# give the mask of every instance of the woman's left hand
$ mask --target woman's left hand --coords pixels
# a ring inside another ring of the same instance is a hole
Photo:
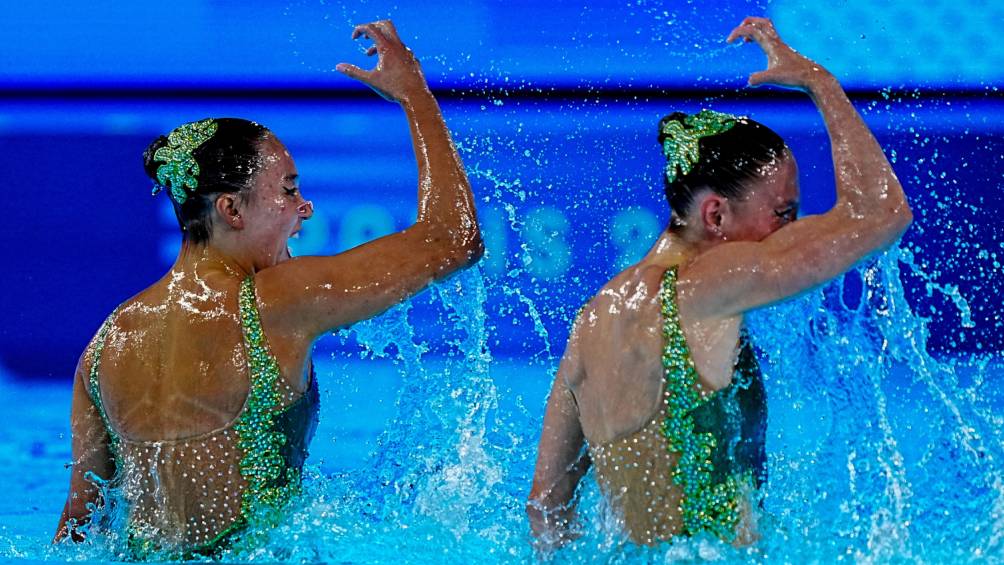
[[[779,36],[770,19],[757,17],[747,17],[729,35],[727,39],[729,43],[741,38],[746,42],[754,41],[762,48],[768,59],[768,68],[763,71],[752,73],[749,78],[749,85],[772,84],[806,90],[810,89],[815,81],[829,74],[825,69],[788,46]]]
[[[336,66],[336,70],[369,86],[386,99],[399,102],[405,102],[414,95],[429,91],[418,61],[410,49],[405,46],[398,36],[393,24],[389,19],[357,26],[354,30],[352,39],[363,37],[373,40],[374,44],[367,51],[367,56],[378,55],[377,65],[371,70],[367,71],[349,63],[341,63]]]

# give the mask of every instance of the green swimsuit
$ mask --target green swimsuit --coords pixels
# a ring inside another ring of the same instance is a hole
[[[766,401],[759,367],[751,344],[743,331],[737,349],[737,358],[731,383],[723,389],[709,393],[703,390],[679,321],[676,298],[677,267],[665,271],[660,292],[664,343],[662,358],[664,381],[662,409],[641,430],[622,438],[589,447],[598,480],[631,539],[637,543],[652,544],[680,535],[695,535],[705,531],[726,540],[734,539],[740,520],[740,503],[766,479],[765,433],[766,429]]]

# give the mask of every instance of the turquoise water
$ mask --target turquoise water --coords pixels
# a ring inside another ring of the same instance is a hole
[[[825,167],[826,148],[812,108],[698,99],[687,103],[586,101],[570,109],[535,100],[509,103],[489,121],[476,103],[445,106],[483,208],[490,253],[482,266],[448,281],[378,318],[321,341],[316,356],[323,398],[321,427],[312,447],[305,496],[258,553],[226,555],[228,561],[331,561],[351,563],[412,563],[523,562],[534,558],[523,507],[530,480],[543,405],[571,315],[598,283],[650,244],[663,212],[648,179],[657,177],[657,157],[635,149],[651,146],[650,125],[667,106],[709,104],[728,110],[744,108],[784,131],[802,164],[803,192],[809,212],[825,208],[832,172]],[[821,290],[749,316],[762,355],[769,400],[767,534],[759,545],[741,551],[701,538],[649,550],[630,547],[612,527],[592,477],[585,478],[581,495],[582,538],[552,558],[556,563],[666,561],[860,562],[864,563],[1004,561],[1004,486],[1001,479],[1004,358],[980,345],[999,336],[1000,242],[986,235],[999,176],[989,155],[959,158],[972,144],[971,127],[991,131],[974,147],[995,156],[994,110],[970,102],[952,107],[895,93],[889,103],[863,104],[866,117],[886,142],[916,210],[917,220],[902,245]],[[0,558],[113,561],[119,551],[113,539],[52,548],[48,543],[66,492],[68,385],[6,379],[2,385],[6,417],[17,424],[0,428],[0,455],[7,464],[0,480]],[[985,201],[952,183],[962,172],[987,178]],[[340,210],[331,195],[322,210]]]
[[[632,548],[612,529],[594,482],[587,476],[580,501],[583,537],[553,557],[555,562],[715,561],[820,562],[918,562],[999,561],[1004,553],[1004,483],[1001,479],[1002,445],[1000,380],[1004,367],[999,355],[958,361],[937,360],[926,354],[927,326],[907,306],[900,280],[913,274],[909,253],[893,250],[822,290],[751,316],[751,327],[763,352],[769,401],[769,480],[766,491],[766,535],[759,545],[741,551],[705,538],[649,549]],[[318,374],[324,401],[322,424],[313,446],[305,494],[265,547],[250,554],[226,555],[227,560],[448,563],[529,561],[533,556],[523,512],[543,400],[550,377],[549,365],[492,358],[485,331],[484,278],[476,270],[456,277],[416,300],[439,309],[443,326],[455,335],[445,355],[429,356],[424,345],[412,339],[408,304],[358,326],[345,338],[362,344],[361,352],[318,360]],[[3,456],[17,471],[4,476],[5,499],[0,507],[0,555],[7,558],[113,560],[116,556],[114,542],[93,541],[77,546],[46,547],[64,495],[68,449],[66,429],[69,395],[66,387],[3,383],[9,419],[19,423],[1,431]]]

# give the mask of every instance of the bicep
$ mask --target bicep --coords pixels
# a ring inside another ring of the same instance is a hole
[[[473,257],[467,246],[457,244],[446,230],[432,225],[418,223],[405,230],[378,239],[333,256],[317,256],[296,258],[256,274],[259,299],[266,308],[273,308],[282,319],[289,320],[296,331],[304,331],[315,337],[327,331],[374,316],[421,290],[429,284],[466,265]]]
[[[782,300],[812,289],[843,273],[869,254],[893,243],[905,229],[894,216],[884,225],[881,219],[857,217],[845,207],[839,207],[826,214],[804,218],[786,226],[759,242],[740,242],[723,244],[703,254],[689,265],[681,280],[686,280],[680,294],[690,294],[688,301],[696,314],[702,317],[730,316]]]

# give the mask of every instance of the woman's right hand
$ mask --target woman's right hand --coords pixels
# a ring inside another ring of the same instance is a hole
[[[398,102],[405,102],[414,95],[428,92],[428,88],[419,63],[412,52],[400,40],[392,22],[388,19],[361,25],[355,28],[351,38],[356,39],[361,36],[373,40],[374,44],[367,51],[367,56],[378,55],[377,65],[371,70],[367,71],[349,63],[341,63],[336,66],[336,70],[367,85],[386,99]]]
[[[731,43],[740,37],[746,42],[754,41],[764,50],[768,60],[768,68],[763,71],[752,73],[749,78],[749,85],[754,86],[770,84],[807,90],[818,80],[829,75],[828,71],[788,46],[780,37],[769,19],[757,17],[748,17],[728,35],[727,42]]]

